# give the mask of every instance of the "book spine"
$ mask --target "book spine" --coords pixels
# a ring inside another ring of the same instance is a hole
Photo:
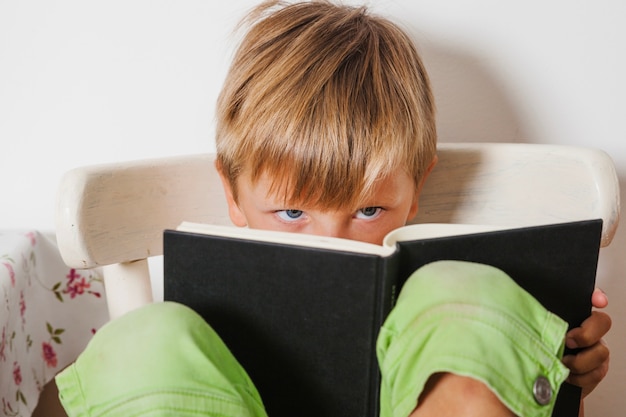
[[[376,343],[380,330],[396,301],[399,289],[398,272],[399,274],[399,260],[398,251],[394,255],[380,258],[377,276],[378,280],[379,292],[377,311],[379,315],[377,320],[374,320],[374,326],[373,333],[375,336],[373,339],[372,353],[373,357],[372,361],[371,380],[371,408],[370,417],[378,417],[380,412],[380,394],[381,376],[376,353]]]

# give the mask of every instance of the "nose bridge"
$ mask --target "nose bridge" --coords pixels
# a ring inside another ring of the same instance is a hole
[[[324,215],[319,217],[316,222],[313,233],[317,235],[332,237],[349,238],[349,222],[341,216],[336,213],[324,213]]]

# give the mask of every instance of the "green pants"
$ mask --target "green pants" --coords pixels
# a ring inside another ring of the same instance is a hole
[[[569,372],[560,361],[563,352],[566,323],[549,312],[501,271],[488,266],[461,262],[441,261],[420,268],[405,284],[394,308],[380,332],[377,351],[382,376],[381,399],[381,417],[405,417],[415,408],[417,400],[429,376],[437,372],[451,372],[475,378],[487,384],[506,406],[519,416],[551,416],[557,391]],[[184,306],[168,302],[152,304],[131,312],[103,326],[76,362],[56,377],[61,400],[70,417],[95,416],[221,416],[266,416],[261,399],[251,380],[218,336],[202,318]],[[537,398],[537,381],[543,384]]]

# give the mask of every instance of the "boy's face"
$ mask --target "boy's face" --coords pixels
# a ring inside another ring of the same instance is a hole
[[[234,202],[232,191],[227,181],[223,180],[229,207],[229,214],[234,224],[241,227],[246,225],[251,228],[301,233],[344,238],[378,244],[382,244],[384,236],[393,229],[402,226],[416,215],[418,207],[418,194],[413,181],[402,169],[398,170],[382,180],[377,181],[370,198],[355,207],[348,207],[337,210],[324,210],[305,204],[297,207],[283,206],[284,196],[269,193],[271,185],[270,179],[263,175],[255,184],[244,174],[238,180],[238,202]]]

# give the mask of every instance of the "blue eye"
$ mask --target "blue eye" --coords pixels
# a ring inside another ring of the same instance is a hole
[[[277,216],[282,220],[284,221],[291,222],[295,221],[301,218],[304,214],[302,210],[288,209],[286,210],[281,210],[276,212]]]
[[[359,209],[356,213],[355,217],[362,219],[371,219],[376,217],[381,213],[383,209],[380,207],[372,206],[370,207],[366,207]]]

